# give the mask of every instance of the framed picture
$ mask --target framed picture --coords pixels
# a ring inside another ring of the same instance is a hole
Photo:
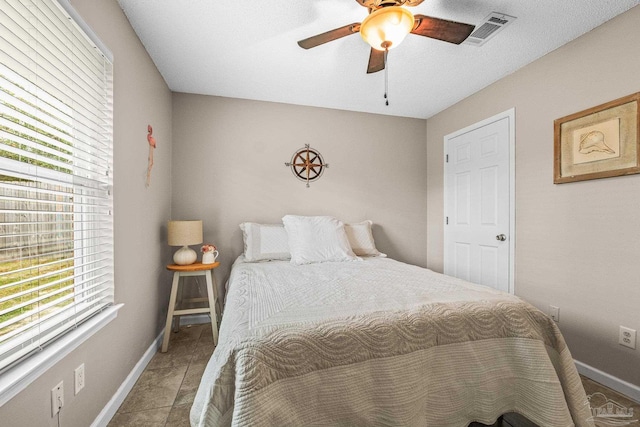
[[[640,92],[558,119],[554,121],[554,183],[556,184],[640,173],[640,112],[639,108]]]

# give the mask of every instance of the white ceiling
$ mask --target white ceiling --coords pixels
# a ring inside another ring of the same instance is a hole
[[[133,27],[172,91],[286,103],[418,118],[428,118],[481,89],[638,4],[640,0],[427,0],[418,6],[409,9],[414,13],[478,25],[493,10],[518,18],[483,46],[455,45],[410,34],[403,43],[389,53],[389,106],[384,105],[384,72],[366,75],[370,48],[357,33],[309,50],[300,49],[296,41],[345,25],[362,21],[368,12],[354,0],[273,0],[269,1],[171,0],[118,0]]]

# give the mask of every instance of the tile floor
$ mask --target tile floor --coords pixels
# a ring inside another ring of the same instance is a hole
[[[596,427],[609,427],[617,425],[629,425],[629,427],[640,427],[640,402],[636,402],[623,395],[600,384],[590,379],[583,376],[582,381],[587,396],[590,397],[590,404],[591,408],[596,408],[601,405],[606,404],[606,400],[610,400],[613,405],[613,410],[617,404],[622,406],[622,410],[626,410],[628,413],[634,415],[628,420],[630,424],[623,424],[623,419],[606,422],[606,420],[597,418],[594,420]]]
[[[110,423],[108,427],[189,427],[189,412],[201,377],[214,348],[213,344],[210,324],[183,326],[178,333],[172,333],[168,353],[157,353],[148,365]],[[634,420],[640,419],[640,403],[634,401],[585,377],[581,377],[587,395],[600,400],[596,401],[602,404],[603,397],[595,393],[602,393],[605,399],[609,399],[628,409],[633,408]],[[631,427],[640,427],[640,420],[630,424]],[[596,421],[596,426],[607,426]]]
[[[198,386],[206,365],[214,349],[210,324],[204,325],[189,325],[181,327],[180,331],[172,334],[167,353],[156,353],[111,421],[108,427],[189,427],[189,412]]]

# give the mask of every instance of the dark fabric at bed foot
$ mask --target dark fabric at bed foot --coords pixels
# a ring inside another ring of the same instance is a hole
[[[514,413],[508,413],[501,417],[492,425],[488,425],[476,422],[471,423],[468,427],[538,427],[538,426],[521,415]]]

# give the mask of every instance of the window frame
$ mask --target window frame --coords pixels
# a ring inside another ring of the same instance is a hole
[[[10,400],[40,376],[117,317],[118,312],[125,304],[118,304],[110,306],[80,325],[76,329],[61,336],[55,341],[45,347],[39,352],[34,354],[15,365],[0,376],[0,407]]]
[[[69,331],[60,335],[38,351],[7,369],[0,377],[0,407],[23,390],[45,372],[63,359],[79,346],[116,318],[119,311],[125,304],[112,304]],[[70,18],[101,52],[107,60],[113,64],[113,54],[86,23],[72,6],[68,0],[51,0],[58,3]],[[114,230],[111,239],[115,241]]]

